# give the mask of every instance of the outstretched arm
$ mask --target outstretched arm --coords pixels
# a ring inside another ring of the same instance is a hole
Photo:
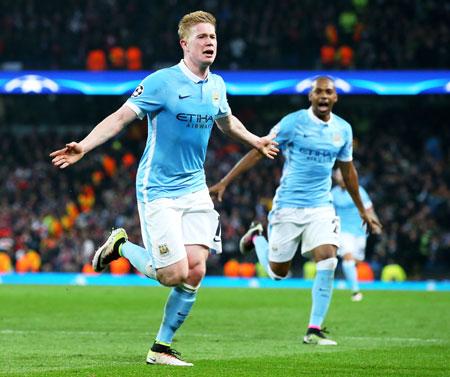
[[[368,225],[371,232],[376,234],[381,232],[382,226],[374,212],[366,209],[363,204],[359,191],[358,175],[355,167],[352,161],[347,162],[341,161],[337,161],[338,165],[342,173],[343,179],[345,183],[346,188],[356,206],[363,221],[363,223]]]
[[[238,161],[228,173],[217,183],[209,188],[210,195],[216,195],[219,202],[221,202],[225,191],[227,187],[234,179],[254,166],[260,161],[263,155],[256,150],[257,149],[253,149],[245,155],[242,159]]]
[[[259,137],[248,131],[242,123],[233,115],[229,115],[216,120],[217,124],[221,130],[223,132],[229,136],[253,147],[254,148],[267,158],[272,159],[276,156],[279,151],[277,147],[278,143],[273,140],[276,135],[270,135],[263,137]]]
[[[102,144],[119,133],[124,127],[136,118],[135,112],[125,105],[124,105],[115,112],[111,114],[102,121],[80,142],[70,142],[62,149],[54,151],[50,155],[53,165],[63,169],[78,162],[84,155],[96,147]]]

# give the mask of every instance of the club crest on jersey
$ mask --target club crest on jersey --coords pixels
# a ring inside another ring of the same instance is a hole
[[[159,251],[160,255],[164,255],[168,253],[169,253],[169,249],[167,245],[168,244],[162,244],[158,246]]]
[[[341,143],[342,142],[342,138],[340,134],[338,133],[334,133],[333,138],[333,144],[337,146],[339,146]]]
[[[215,91],[213,91],[212,94],[212,98],[213,102],[218,102],[220,98],[219,92]]]
[[[142,94],[144,90],[144,87],[141,83],[134,91],[131,96],[133,97],[137,97],[141,95]]]

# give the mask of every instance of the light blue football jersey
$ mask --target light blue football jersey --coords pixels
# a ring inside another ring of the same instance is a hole
[[[281,179],[274,198],[273,210],[281,208],[310,208],[332,206],[331,185],[331,179],[332,169],[336,160],[345,161],[352,161],[352,130],[350,125],[340,117],[332,113],[329,121],[325,123],[314,115],[311,107],[307,110],[301,110],[288,114],[278,124],[274,126],[271,132],[276,134],[276,139],[285,158]]]
[[[341,233],[349,233],[357,237],[364,236],[366,235],[366,227],[362,225],[362,220],[359,214],[359,212],[347,190],[335,185],[332,190],[333,200],[337,215],[341,218]],[[364,207],[367,209],[372,207],[372,203],[365,189],[361,186],[359,186],[359,191]]]
[[[146,146],[139,164],[136,180],[136,189],[138,201],[147,202],[160,198],[170,198],[177,197],[206,188],[204,165],[209,138],[216,119],[229,115],[231,111],[227,101],[225,83],[220,76],[210,73],[206,79],[202,80],[193,74],[182,61],[178,64],[155,72],[144,79],[126,103],[141,119],[146,115],[148,119],[148,136]]]

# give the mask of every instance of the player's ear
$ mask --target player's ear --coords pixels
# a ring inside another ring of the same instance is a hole
[[[183,49],[187,47],[187,41],[188,40],[182,39],[179,41],[180,45]]]

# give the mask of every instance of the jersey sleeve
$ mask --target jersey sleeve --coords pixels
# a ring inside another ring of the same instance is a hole
[[[337,157],[337,160],[346,162],[354,160],[353,159],[353,136],[351,127],[348,123],[346,126],[347,126],[344,130],[343,135],[345,140],[344,144],[340,150]]]
[[[362,201],[365,209],[367,209],[372,208],[373,204],[366,190],[361,186],[359,186],[359,190]]]
[[[164,105],[166,97],[166,92],[167,86],[164,81],[163,76],[160,72],[155,72],[155,73],[146,77],[138,86],[132,94],[130,98],[126,101],[125,105],[132,109],[141,120],[148,114],[160,110]]]
[[[218,78],[219,93],[217,93],[219,97],[219,110],[215,117],[215,119],[217,119],[225,117],[231,115],[231,109],[228,103],[227,97],[226,86],[224,80],[219,76],[217,76]],[[217,94],[212,94],[215,95]]]
[[[274,140],[279,143],[278,147],[283,149],[291,139],[295,123],[292,118],[293,117],[289,115],[284,117],[270,130],[269,134],[277,134]]]

